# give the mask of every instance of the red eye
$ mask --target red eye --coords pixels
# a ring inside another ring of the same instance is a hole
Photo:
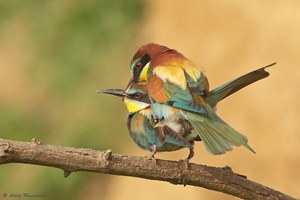
[[[136,99],[140,99],[142,95],[140,93],[136,93],[135,96]]]
[[[141,61],[140,63],[139,61],[136,65],[137,68],[140,68],[142,65]]]

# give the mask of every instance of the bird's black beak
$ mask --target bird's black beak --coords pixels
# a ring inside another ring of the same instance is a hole
[[[124,98],[129,96],[127,95],[129,94],[126,94],[125,90],[121,89],[106,89],[102,90],[98,90],[97,93],[103,93],[112,95]]]

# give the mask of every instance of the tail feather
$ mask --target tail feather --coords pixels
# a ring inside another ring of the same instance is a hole
[[[212,127],[216,132],[221,133],[221,136],[225,138],[224,139],[229,141],[232,142],[233,145],[238,146],[242,145],[244,146],[251,151],[251,152],[256,153],[250,146],[249,144],[248,146],[248,141],[247,137],[233,129],[233,128],[226,124],[221,124],[221,128],[219,129],[218,130],[218,126],[212,126]],[[222,133],[224,132],[225,134]],[[217,123],[219,123],[218,121]],[[224,129],[226,130],[223,130]]]
[[[240,77],[226,83],[210,91],[207,96],[207,102],[211,107],[215,107],[217,103],[228,96],[249,85],[257,81],[267,77],[269,76],[269,74],[265,69],[272,66],[276,64],[275,62],[273,63],[268,65],[261,68],[248,73]]]
[[[214,112],[214,119],[209,119],[199,115],[189,112],[185,112],[184,114],[191,124],[196,132],[202,140],[207,150],[211,153],[217,155],[222,154],[228,151],[232,150],[232,146],[240,146],[242,145],[254,153],[256,152],[248,145],[248,139],[242,134],[238,132],[232,128],[227,124],[221,120]]]
[[[207,150],[211,153],[216,154],[221,154],[226,152],[232,150],[231,146],[224,138],[221,134],[215,134],[216,132],[212,130],[212,128],[206,123],[202,124],[197,128],[200,129],[198,133],[198,130],[197,132],[200,136],[198,137],[205,137],[205,139],[203,140]],[[197,125],[194,126],[197,127]],[[205,144],[206,142],[207,144],[207,145]]]

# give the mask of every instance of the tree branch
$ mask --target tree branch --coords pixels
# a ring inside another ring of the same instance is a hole
[[[156,164],[153,160],[149,160],[142,157],[118,155],[111,152],[111,150],[101,151],[97,151],[89,149],[66,147],[42,144],[34,139],[30,142],[22,142],[3,139],[0,138],[0,164],[13,163],[23,163],[47,166],[59,168],[64,171],[64,176],[67,177],[70,173],[78,171],[85,171],[109,174],[138,177],[147,179],[165,181],[175,184],[187,185],[191,185],[221,192],[245,199],[294,199],[294,198],[275,190],[249,180],[244,176],[234,173],[230,167],[220,168],[194,164],[190,164],[188,169],[184,168],[183,162],[160,160],[158,158]]]

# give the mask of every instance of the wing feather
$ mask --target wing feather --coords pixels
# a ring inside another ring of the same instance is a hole
[[[155,102],[162,104],[167,104],[181,109],[188,110],[194,112],[203,113],[203,108],[200,107],[203,103],[202,98],[198,98],[199,96],[203,96],[207,93],[208,84],[207,79],[202,68],[198,67],[192,62],[185,58],[182,58],[176,61],[168,62],[164,62],[160,65],[155,67],[151,67],[148,73],[148,81],[147,79],[149,97]]]

